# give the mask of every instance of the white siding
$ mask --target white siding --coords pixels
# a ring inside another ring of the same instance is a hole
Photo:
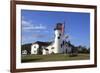
[[[38,44],[32,44],[31,49],[31,54],[38,54],[38,50],[39,46]]]
[[[24,55],[26,55],[27,54],[27,50],[23,50],[22,53]]]

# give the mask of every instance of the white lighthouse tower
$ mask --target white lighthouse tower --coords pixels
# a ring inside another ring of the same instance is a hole
[[[55,34],[54,47],[55,47],[54,52],[57,53],[62,53],[63,52],[62,45],[62,40],[63,42],[62,38],[63,39],[64,32],[63,34],[64,28],[64,24],[60,23],[57,23],[55,29],[54,27]]]

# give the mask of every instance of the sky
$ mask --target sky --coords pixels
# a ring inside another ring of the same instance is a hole
[[[22,35],[21,33],[21,44],[33,43],[37,41],[44,41],[42,42],[53,41],[54,39],[54,29],[57,23],[64,23],[65,21],[65,30],[64,34],[69,36],[70,37],[66,40],[70,40],[71,43],[77,46],[81,45],[83,46],[90,47],[90,15],[89,13],[69,12],[62,12],[58,11],[60,12],[52,11],[44,11],[28,10],[21,10],[21,29],[22,27],[21,31]]]

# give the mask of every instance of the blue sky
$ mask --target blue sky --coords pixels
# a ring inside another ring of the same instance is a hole
[[[64,23],[65,21],[65,35],[67,35],[70,37],[66,40],[70,40],[72,44],[77,45],[75,46],[82,45],[88,47],[90,46],[90,15],[89,13],[69,12],[64,12],[48,11],[44,11],[28,10],[21,10],[21,21],[22,33],[22,37],[21,41],[23,41],[20,43],[24,44],[28,43],[32,43],[36,41],[53,41],[54,39],[54,28],[56,24],[56,23],[61,22],[59,23]]]

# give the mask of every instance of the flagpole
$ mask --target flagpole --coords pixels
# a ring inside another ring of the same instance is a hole
[[[65,20],[63,23],[63,39],[64,45],[63,43],[64,54],[66,54],[65,51]]]
[[[64,35],[65,33],[65,20],[64,22]]]

